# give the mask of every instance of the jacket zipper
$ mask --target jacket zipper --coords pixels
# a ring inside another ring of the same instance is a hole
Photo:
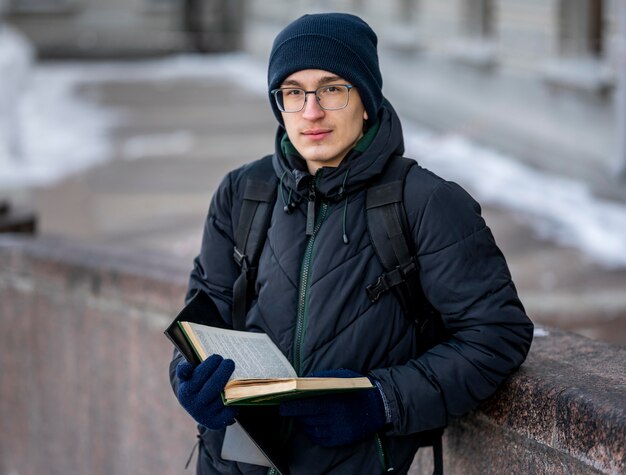
[[[392,473],[396,471],[391,465],[388,460],[386,456],[385,451],[383,447],[381,437],[376,432],[375,436],[375,440],[376,448],[380,462],[383,468],[383,473]]]
[[[312,236],[315,231],[315,221],[316,215],[315,211],[316,197],[315,188],[315,184],[312,179],[310,183],[307,205],[306,226],[306,236]]]
[[[325,218],[329,204],[323,202],[320,209],[315,226],[310,223],[315,221],[315,184],[312,182],[309,193],[309,198],[307,210],[307,234],[309,237],[303,259],[300,278],[296,328],[294,339],[294,344],[293,363],[296,373],[300,376],[301,368],[301,354],[306,324],[308,305],[308,297],[310,282],[310,270],[313,254],[314,243],[319,230]]]
[[[300,279],[297,314],[296,329],[294,340],[293,365],[297,374],[300,375],[301,353],[307,314],[306,309],[307,311],[310,270],[313,254],[313,249],[316,236],[326,216],[328,204],[324,202],[320,208],[319,217],[315,225],[315,202],[316,198],[315,189],[315,183],[312,181],[310,186],[307,207],[307,213],[306,234],[309,238],[307,244],[304,255]],[[273,467],[267,470],[267,475],[275,475],[278,473]],[[287,432],[291,432],[290,428]]]

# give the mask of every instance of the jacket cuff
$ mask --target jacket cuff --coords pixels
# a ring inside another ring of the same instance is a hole
[[[381,395],[384,406],[385,416],[385,423],[389,425],[392,421],[391,409],[387,398],[381,384],[378,380],[374,380],[374,383],[379,391],[380,395]]]
[[[376,385],[383,397],[385,412],[387,423],[387,432],[396,435],[400,433],[399,428],[401,424],[401,416],[400,409],[394,389],[384,377],[386,373],[385,369],[377,369],[371,371],[369,374],[372,380]]]

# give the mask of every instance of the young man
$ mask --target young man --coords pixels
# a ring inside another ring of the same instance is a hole
[[[257,292],[245,316],[245,330],[266,332],[302,375],[317,373],[340,376],[367,375],[375,385],[374,390],[296,400],[280,405],[281,419],[294,421],[289,431],[283,431],[291,474],[350,474],[381,473],[393,466],[395,473],[407,473],[424,431],[444,427],[450,419],[464,415],[494,393],[499,384],[521,365],[529,349],[533,328],[517,296],[507,265],[480,213],[480,206],[461,188],[417,166],[411,167],[404,181],[403,200],[424,294],[442,318],[446,337],[427,350],[416,336],[415,322],[405,316],[400,300],[390,291],[373,302],[364,289],[384,272],[368,233],[365,205],[367,188],[404,149],[399,118],[383,96],[375,33],[360,18],[345,14],[306,15],[287,26],[275,39],[268,66],[269,99],[279,124],[272,161],[278,190],[254,286]],[[235,365],[216,354],[194,369],[176,353],[169,372],[180,402],[199,424],[202,436],[198,473],[266,473],[264,468],[221,460],[220,449],[225,427],[232,423],[237,410],[223,405],[219,396]],[[212,298],[226,324],[232,326],[233,284],[241,272],[232,257],[239,211],[251,165],[247,165],[228,174],[215,194],[207,217],[202,247],[191,274],[188,299],[201,289]]]

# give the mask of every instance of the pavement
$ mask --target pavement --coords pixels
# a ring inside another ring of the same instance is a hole
[[[212,192],[227,171],[272,151],[275,122],[265,98],[218,78],[192,78],[183,80],[166,79],[143,82],[118,80],[83,84],[77,92],[88,100],[119,113],[122,118],[109,135],[113,145],[111,160],[50,186],[26,189],[13,194],[13,200],[36,210],[41,234],[61,236],[97,244],[174,255],[190,263],[200,247],[202,227]],[[564,247],[540,237],[519,217],[506,210],[482,204],[484,215],[508,261],[521,297],[531,317],[537,324],[568,329],[595,339],[626,345],[626,269],[606,269],[575,249]],[[165,145],[164,137],[171,139]]]

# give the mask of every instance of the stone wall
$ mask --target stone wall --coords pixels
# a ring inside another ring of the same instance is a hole
[[[163,335],[164,327],[183,302],[186,266],[148,255],[110,253],[102,247],[95,251],[64,241],[1,238],[0,245],[0,404],[0,475],[60,475],[165,474],[184,473],[183,466],[195,439],[193,422],[177,404],[169,384],[167,370],[172,348]]]
[[[447,456],[445,473],[472,474],[580,474],[599,473],[622,474],[626,469],[626,347],[613,346],[561,331],[540,329],[535,337],[529,357],[518,373],[506,383],[498,393],[478,410],[461,420],[454,422],[444,438],[444,452]],[[417,458],[422,468],[431,462],[430,454],[420,453]]]
[[[161,333],[182,304],[189,262],[180,262],[154,254],[126,253],[53,239],[0,236],[0,402],[0,475],[149,474],[181,474],[194,440],[194,424],[176,402],[166,374],[172,346]],[[445,473],[623,473],[626,469],[626,348],[607,345],[560,331],[540,329],[527,362],[497,395],[472,414],[452,424],[444,440]],[[429,450],[418,455],[412,474],[433,464]]]

